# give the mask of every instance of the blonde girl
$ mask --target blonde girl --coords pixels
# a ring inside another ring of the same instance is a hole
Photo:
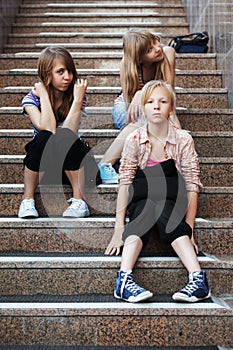
[[[121,62],[120,69],[120,77],[122,92],[116,99],[112,111],[112,117],[114,124],[117,129],[123,129],[107,151],[106,152],[99,165],[102,179],[104,183],[115,183],[117,179],[116,174],[113,169],[109,164],[113,165],[120,158],[124,142],[127,135],[142,124],[140,107],[141,91],[142,87],[150,80],[158,79],[166,81],[173,87],[175,78],[175,50],[171,47],[162,45],[159,36],[147,30],[131,29],[123,35],[123,43],[124,55]],[[181,128],[175,112],[170,116],[170,120],[176,127]]]
[[[116,279],[115,297],[131,302],[137,302],[152,297],[152,293],[137,285],[134,280],[132,271],[142,249],[148,243],[150,234],[155,230],[159,233],[161,240],[172,246],[187,270],[189,279],[188,284],[181,290],[173,294],[174,301],[195,302],[210,297],[210,292],[205,272],[201,270],[197,257],[198,249],[193,236],[194,222],[196,214],[199,188],[202,186],[199,177],[198,157],[195,151],[192,137],[188,132],[176,128],[168,122],[169,116],[174,112],[175,102],[175,95],[171,86],[163,81],[150,81],[142,88],[142,106],[145,114],[146,124],[134,131],[127,137],[122,155],[119,173],[119,189],[117,201],[115,229],[113,236],[105,252],[108,255],[119,255],[122,246],[124,245],[122,253],[121,266]],[[129,216],[129,223],[125,226],[126,210]]]

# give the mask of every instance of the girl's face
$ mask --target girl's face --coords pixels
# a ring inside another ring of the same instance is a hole
[[[52,80],[51,82],[53,87],[57,90],[61,92],[63,92],[67,90],[73,79],[73,75],[71,71],[69,71],[63,61],[64,60],[58,59],[57,58],[54,62],[54,64],[52,70]]]
[[[145,115],[148,122],[149,123],[157,123],[168,119],[169,115],[173,110],[172,101],[171,102],[171,97],[167,89],[162,86],[156,86],[149,97],[144,106],[145,110]]]
[[[142,63],[145,62],[152,63],[161,61],[164,57],[163,49],[161,44],[159,40],[155,40],[154,42],[151,42],[151,44],[148,49],[148,50],[142,57]]]

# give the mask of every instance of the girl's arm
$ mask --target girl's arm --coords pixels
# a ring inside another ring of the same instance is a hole
[[[196,192],[188,192],[188,207],[185,219],[185,221],[189,224],[192,229],[192,235],[191,240],[197,254],[198,254],[198,248],[195,242],[193,233],[194,231],[194,226],[197,209],[198,203],[198,193]]]
[[[32,93],[40,99],[40,103],[41,111],[39,109],[29,105],[25,107],[25,111],[29,116],[30,120],[37,130],[47,130],[53,132],[51,133],[55,133],[56,129],[56,121],[51,104],[47,91],[43,83],[40,82],[35,84],[32,90]]]
[[[175,82],[175,59],[176,57],[174,48],[173,48],[169,46],[165,46],[164,45],[163,50],[165,53],[169,62],[169,66],[165,65],[165,73],[167,82],[174,88]]]
[[[122,235],[124,231],[126,210],[128,202],[128,193],[129,185],[121,185],[119,188],[116,207],[116,218],[114,232],[111,240],[105,252],[106,255],[115,255],[113,254],[119,255],[121,246],[123,246]]]
[[[81,111],[84,97],[86,92],[87,86],[87,80],[85,79],[78,79],[74,87],[73,93],[74,97],[70,110],[64,122],[62,127],[67,128],[71,130],[75,133],[77,133],[80,121],[81,115]]]

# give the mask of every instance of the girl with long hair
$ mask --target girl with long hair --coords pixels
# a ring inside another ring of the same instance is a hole
[[[34,217],[38,217],[38,213],[35,207],[35,199],[34,201],[35,190],[40,180],[45,174],[50,172],[50,176],[54,182],[60,173],[65,173],[72,188],[73,196],[69,199],[70,205],[63,213],[63,217],[81,217],[89,215],[89,210],[84,198],[84,170],[82,162],[87,152],[87,148],[85,144],[78,135],[78,131],[82,113],[85,112],[87,83],[86,79],[79,79],[77,73],[74,62],[71,55],[65,48],[58,46],[52,46],[44,49],[41,53],[38,62],[38,73],[39,81],[35,83],[33,88],[22,100],[23,114],[29,117],[34,131],[33,139],[25,146],[26,154],[24,161],[24,195],[17,215],[21,218]]]
[[[169,46],[163,46],[158,35],[146,30],[142,30],[135,28],[126,32],[123,37],[123,47],[124,53],[120,67],[120,77],[122,92],[116,99],[112,111],[112,118],[116,128],[122,130],[106,152],[99,164],[102,181],[104,183],[116,183],[119,178],[112,167],[120,157],[126,137],[143,123],[141,116],[141,108],[140,103],[142,87],[150,80],[162,80],[167,82],[174,88],[175,74],[175,52],[173,48]],[[174,124],[177,128],[181,127],[178,119],[175,112],[169,117],[169,121]]]

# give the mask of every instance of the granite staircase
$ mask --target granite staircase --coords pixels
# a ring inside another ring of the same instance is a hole
[[[201,179],[204,185],[199,197],[199,204],[195,228],[195,236],[200,250],[199,259],[202,266],[207,272],[212,291],[212,298],[198,304],[190,305],[172,302],[171,294],[186,283],[185,269],[170,248],[157,241],[150,245],[141,256],[135,268],[136,281],[156,293],[151,301],[134,305],[114,300],[112,293],[121,258],[104,256],[103,252],[113,232],[117,185],[99,185],[96,191],[87,192],[88,203],[91,209],[91,216],[83,219],[66,219],[60,218],[71,192],[69,187],[39,186],[36,192],[36,200],[41,218],[34,220],[18,219],[17,213],[23,192],[23,168],[24,146],[32,137],[29,120],[21,115],[21,100],[37,79],[36,65],[39,52],[48,45],[62,45],[70,50],[76,63],[79,76],[89,80],[87,117],[82,120],[81,134],[90,143],[98,160],[119,132],[112,127],[111,110],[114,99],[120,91],[119,65],[122,54],[122,34],[131,27],[147,28],[160,34],[165,45],[173,35],[188,33],[188,25],[181,0],[87,1],[67,1],[23,0],[4,52],[0,56],[0,143],[1,147],[0,202],[0,350],[21,349],[161,349],[230,349],[233,345],[233,285],[232,280],[233,254],[233,148],[233,111],[228,108],[227,91],[222,82],[222,72],[216,69],[216,53],[177,55],[176,74],[177,112],[183,128],[191,131],[200,157]]]

